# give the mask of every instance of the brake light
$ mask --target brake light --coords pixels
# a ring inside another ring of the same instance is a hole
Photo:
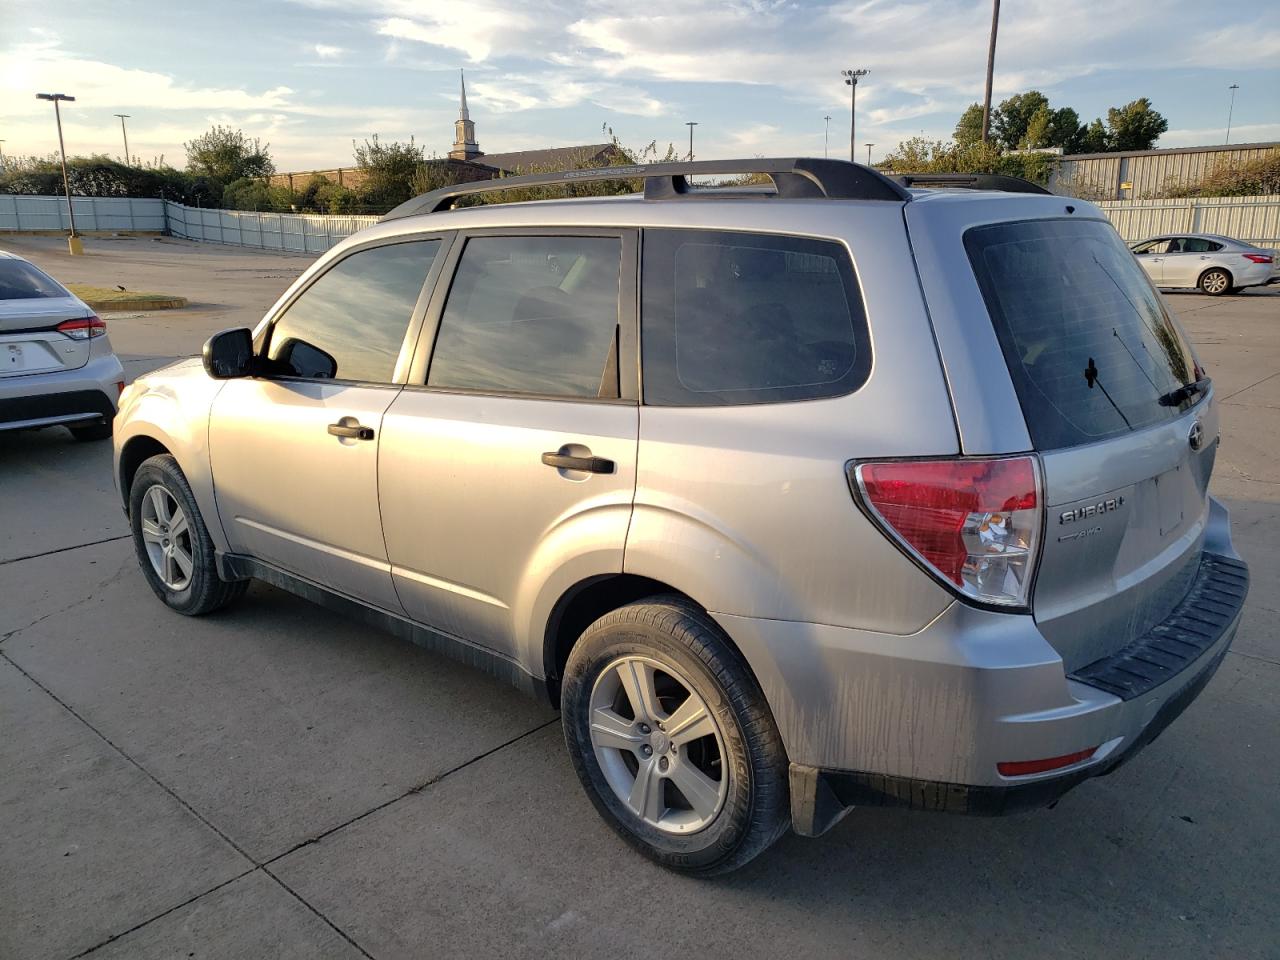
[[[854,466],[852,480],[863,505],[883,529],[933,574],[969,598],[985,603],[1014,607],[1027,607],[1042,526],[1042,517],[1037,466],[1031,456],[1012,458],[864,463]]]
[[[96,315],[84,318],[69,320],[57,325],[56,330],[75,340],[86,340],[106,335],[106,323]]]
[[[1038,760],[1007,762],[1001,762],[997,763],[998,772],[1003,776],[1010,777],[1040,773],[1073,765],[1088,759],[1094,755],[1098,748],[1094,747],[1063,756]]]
[[[1273,262],[1273,258],[1269,255],[1253,254],[1244,254],[1245,259],[1249,260],[1257,264],[1269,264]]]

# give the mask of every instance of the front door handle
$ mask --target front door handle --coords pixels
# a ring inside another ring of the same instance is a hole
[[[328,433],[333,436],[361,440],[372,440],[375,434],[373,428],[357,424],[353,425],[347,425],[340,423],[328,424]]]
[[[541,463],[560,469],[576,470],[600,474],[611,474],[616,470],[614,461],[604,458],[592,456],[578,456],[566,455],[555,452],[544,452],[541,456]]]

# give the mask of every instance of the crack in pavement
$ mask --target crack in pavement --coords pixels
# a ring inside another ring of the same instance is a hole
[[[38,553],[7,559],[0,559],[0,566],[11,564],[84,548],[131,538],[132,534],[125,534],[69,546],[61,547]]]
[[[120,561],[116,571],[100,582],[82,597],[59,609],[47,613],[24,625],[5,632],[0,638],[0,646],[21,633],[52,617],[68,612],[94,599],[98,592],[105,589],[121,579],[127,569],[131,567],[131,557],[127,556]]]

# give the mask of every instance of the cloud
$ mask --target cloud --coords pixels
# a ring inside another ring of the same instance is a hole
[[[346,52],[344,48],[337,46],[320,43],[316,43],[313,48],[316,55],[323,59],[332,59],[340,57]]]

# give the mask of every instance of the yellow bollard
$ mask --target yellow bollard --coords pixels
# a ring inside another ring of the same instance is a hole
[[[75,256],[84,255],[84,250],[82,241],[80,237],[75,235],[70,235],[67,240],[69,254]]]

